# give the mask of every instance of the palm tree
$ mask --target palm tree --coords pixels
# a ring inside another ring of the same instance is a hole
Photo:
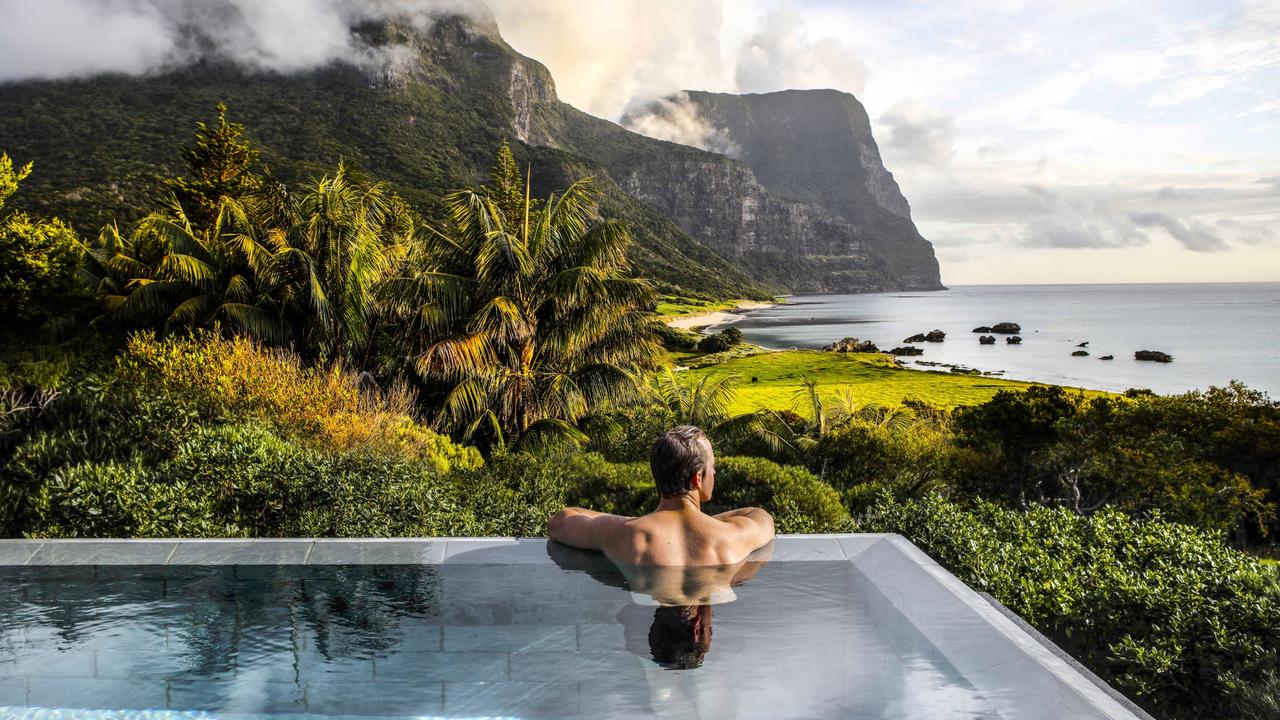
[[[734,397],[740,376],[735,374],[714,378],[710,375],[704,375],[694,382],[683,382],[673,370],[668,367],[654,377],[654,391],[658,400],[672,415],[675,422],[681,425],[694,425],[711,432],[734,418],[729,415],[728,409]]]
[[[171,199],[167,207],[144,218],[130,235],[122,235],[115,224],[104,228],[88,253],[86,272],[102,299],[107,313],[103,317],[126,327],[157,326],[165,333],[220,325],[269,342],[284,342],[288,330],[280,319],[278,299],[280,288],[271,286],[270,279],[277,271],[280,246],[269,237],[259,236],[240,203],[227,198],[223,202],[211,227],[195,229],[177,199]]]
[[[393,276],[415,236],[417,225],[405,205],[381,183],[368,183],[356,178],[341,162],[335,172],[309,185],[295,207],[274,205],[261,213],[288,225],[280,234],[282,275],[292,287],[291,315],[298,326],[302,348],[320,359],[339,359],[356,368],[366,368],[373,360],[377,327],[382,317],[378,296],[379,286]]]
[[[500,446],[512,444],[531,449],[566,440],[586,440],[576,425],[582,419],[637,400],[642,394],[642,372],[656,367],[662,353],[648,308],[655,294],[646,281],[632,277],[626,254],[632,238],[622,222],[593,218],[598,193],[587,179],[541,201],[531,198],[504,143],[489,186],[453,193],[447,199],[447,223],[443,230],[432,230],[410,258],[412,270],[392,285],[388,295],[408,326],[413,367],[424,382],[442,392],[442,423],[459,427],[469,439],[480,432]]]

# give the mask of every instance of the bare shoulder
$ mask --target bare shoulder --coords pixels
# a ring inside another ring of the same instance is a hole
[[[728,527],[727,537],[737,550],[736,554],[746,554],[766,544],[773,539],[775,533],[773,519],[768,512],[760,508],[743,508],[718,515],[714,518]]]

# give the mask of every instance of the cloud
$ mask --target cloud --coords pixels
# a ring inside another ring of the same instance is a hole
[[[1108,195],[1091,194],[1089,187],[1070,192],[1039,185],[1028,185],[1025,189],[1040,203],[1040,215],[1026,222],[1020,244],[1027,247],[1044,248],[1093,249],[1134,247],[1148,243],[1149,239],[1122,218],[1116,216],[1110,208],[1115,199]]]
[[[734,76],[738,92],[767,92],[786,89],[833,88],[860,94],[865,86],[867,71],[861,60],[838,39],[828,36],[811,41],[804,19],[797,10],[788,5],[768,11],[763,15],[755,32],[744,43],[737,57]]]
[[[687,93],[682,92],[658,100],[633,113],[629,113],[621,119],[621,124],[633,131],[656,139],[683,144],[737,158],[742,151],[728,136],[724,129],[715,127],[702,117],[699,106],[689,98]]]
[[[465,13],[484,18],[487,12],[480,3],[466,0],[140,0],[45,0],[5,4],[5,22],[0,27],[0,82],[34,78],[51,79],[88,76],[101,73],[146,74],[208,58],[226,59],[253,70],[288,73],[311,69],[335,62],[346,62],[368,68],[378,68],[395,59],[394,48],[367,46],[352,28],[360,23],[402,17],[425,29],[432,16],[443,12]]]
[[[897,156],[909,161],[937,166],[946,165],[955,154],[956,130],[954,119],[943,115],[918,100],[904,99],[895,103],[879,118],[879,122],[888,128],[887,144]]]
[[[1161,212],[1148,211],[1131,213],[1127,216],[1137,226],[1142,227],[1161,228],[1188,249],[1197,252],[1217,252],[1229,249],[1229,245],[1209,227],[1199,222],[1193,221],[1185,223],[1169,214]]]
[[[616,120],[627,111],[681,89],[732,90],[732,63],[722,55],[724,11],[719,0],[656,1],[652,0],[613,0],[585,3],[578,0],[486,0],[493,10],[505,41],[518,51],[545,64],[554,76],[560,97],[576,107],[597,116]]]
[[[1245,223],[1229,218],[1222,218],[1216,221],[1215,225],[1235,240],[1248,245],[1270,245],[1278,238],[1277,233],[1262,223]]]

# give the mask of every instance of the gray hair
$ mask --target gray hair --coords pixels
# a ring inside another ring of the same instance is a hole
[[[700,441],[706,439],[705,433],[697,426],[687,425],[670,430],[657,438],[651,454],[650,466],[659,494],[664,497],[677,497],[688,493],[692,488],[692,478],[706,468],[707,454]]]

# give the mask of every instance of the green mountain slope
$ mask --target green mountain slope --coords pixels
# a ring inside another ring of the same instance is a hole
[[[548,192],[582,176],[595,176],[604,190],[601,212],[630,222],[636,238],[632,256],[638,272],[654,279],[662,291],[716,297],[759,297],[775,292],[831,291],[836,292],[938,288],[936,260],[909,220],[871,203],[869,214],[850,220],[823,197],[771,182],[747,162],[637,134],[560,102],[547,68],[509,48],[491,20],[441,16],[423,32],[407,21],[384,21],[356,29],[372,47],[394,48],[393,61],[371,69],[336,63],[315,71],[287,75],[243,70],[228,62],[209,60],[142,78],[116,75],[64,81],[29,81],[0,85],[0,147],[18,160],[38,164],[20,199],[30,209],[65,216],[87,234],[113,219],[127,223],[149,209],[162,177],[178,172],[178,144],[189,140],[195,120],[211,117],[216,103],[226,102],[275,174],[289,182],[329,171],[340,158],[391,184],[428,218],[437,217],[446,192],[481,180],[499,141],[509,139],[520,163],[533,163],[535,192]],[[895,253],[891,236],[900,235],[904,224],[919,241],[915,254]]]

